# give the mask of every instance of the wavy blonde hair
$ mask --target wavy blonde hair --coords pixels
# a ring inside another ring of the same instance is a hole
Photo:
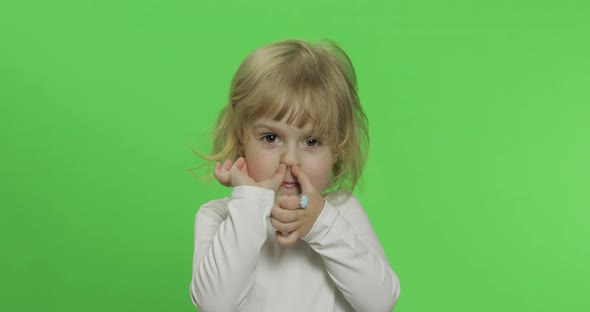
[[[368,122],[358,99],[356,75],[352,63],[347,55],[337,44],[330,40],[314,43],[294,39],[273,43],[259,48],[246,57],[232,79],[228,103],[220,113],[214,135],[214,149],[211,155],[196,154],[211,162],[237,159],[242,153],[243,144],[245,140],[245,129],[249,123],[259,118],[269,118],[279,121],[286,117],[289,124],[302,127],[310,121],[315,135],[321,138],[327,138],[333,152],[338,156],[333,166],[329,183],[326,190],[341,189],[352,192],[360,179],[367,156],[369,142],[368,133]]]

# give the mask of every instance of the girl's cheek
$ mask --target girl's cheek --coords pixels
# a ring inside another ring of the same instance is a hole
[[[276,157],[270,153],[260,153],[255,155],[248,164],[248,170],[249,174],[254,180],[258,182],[267,179],[271,178],[276,172],[280,163],[280,158]]]

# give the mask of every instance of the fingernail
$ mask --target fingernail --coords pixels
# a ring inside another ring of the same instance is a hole
[[[289,233],[290,232],[283,231],[282,233],[283,237],[287,237]]]

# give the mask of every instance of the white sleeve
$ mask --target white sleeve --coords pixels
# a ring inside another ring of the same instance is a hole
[[[225,213],[220,209],[219,204],[223,207],[224,202],[216,201],[203,205],[199,210],[196,216],[192,280],[190,286],[190,290],[192,302],[201,311],[237,311],[253,283],[254,272],[257,264],[261,248],[267,239],[266,224],[274,202],[274,191],[252,186],[240,186],[234,188]]]
[[[392,311],[400,294],[399,280],[390,266],[366,214],[357,199],[350,195],[341,212],[326,201],[323,209],[309,233],[302,238],[315,251],[323,258],[328,273],[332,280],[355,311]]]

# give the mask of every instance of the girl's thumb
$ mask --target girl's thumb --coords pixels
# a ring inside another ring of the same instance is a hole
[[[286,165],[284,164],[280,164],[276,172],[271,179],[271,181],[275,190],[279,188],[281,184],[284,180],[286,173]]]

